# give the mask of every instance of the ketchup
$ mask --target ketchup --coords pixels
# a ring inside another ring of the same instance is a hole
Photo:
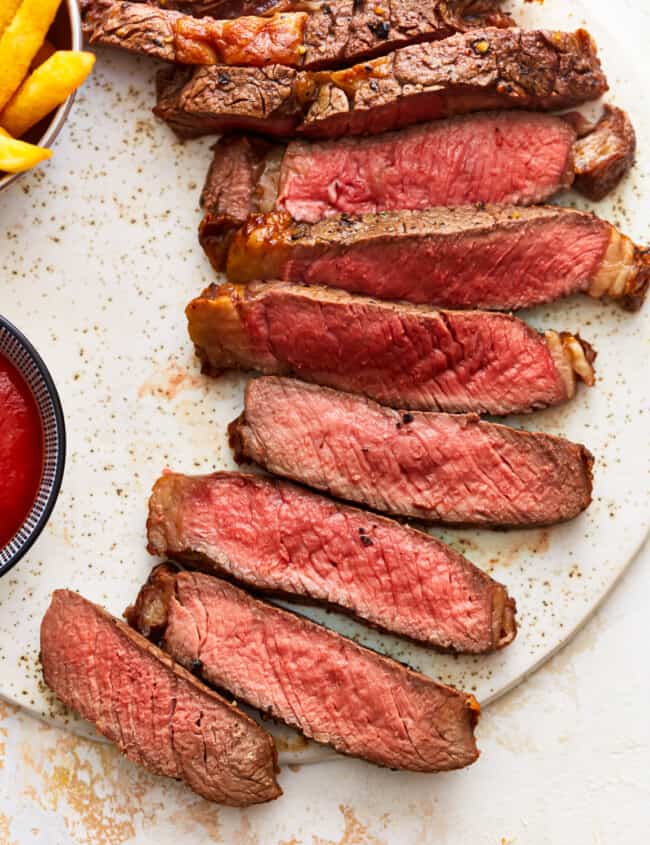
[[[35,401],[28,386],[14,365],[0,354],[0,548],[6,545],[16,533],[27,516],[37,495],[42,473],[43,459],[43,436],[41,420]]]

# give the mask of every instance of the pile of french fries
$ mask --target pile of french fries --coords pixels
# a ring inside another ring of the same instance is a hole
[[[19,140],[27,132],[62,103],[82,84],[92,70],[95,59],[93,53],[58,50],[47,41],[47,34],[53,22],[61,0],[0,0],[0,172],[16,173],[29,169],[52,155],[50,150]]]

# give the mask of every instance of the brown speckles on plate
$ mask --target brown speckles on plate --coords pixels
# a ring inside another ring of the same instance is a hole
[[[80,590],[119,616],[147,575],[152,562],[145,550],[146,499],[152,484],[165,466],[190,473],[235,467],[226,440],[226,424],[240,412],[244,377],[231,373],[216,381],[202,377],[185,329],[184,306],[215,277],[197,245],[198,193],[211,158],[211,138],[183,143],[151,115],[154,68],[143,59],[101,50],[95,74],[79,96],[51,165],[28,174],[0,197],[3,278],[0,293],[0,310],[32,336],[47,360],[61,393],[68,423],[69,459],[61,495],[52,521],[28,557],[0,582],[0,693],[47,718],[93,735],[89,728],[61,709],[43,688],[38,662],[38,626],[52,590],[63,586]],[[580,389],[574,403],[507,422],[584,442],[596,454],[594,505],[573,523],[547,529],[507,532],[464,530],[433,531],[506,584],[517,601],[520,634],[510,648],[484,658],[436,654],[313,607],[301,611],[446,682],[472,689],[483,703],[516,683],[571,635],[605,595],[641,543],[648,526],[647,475],[649,469],[647,403],[650,308],[630,316],[614,306],[575,298],[524,314],[534,326],[581,331],[598,348],[598,384],[593,390]],[[616,220],[633,239],[650,243],[650,214],[643,195],[650,167],[650,146],[640,143],[638,165],[613,198],[598,205],[598,213]],[[650,138],[650,120],[639,104],[634,71],[606,39],[601,46],[615,80],[610,99],[631,110],[640,138]],[[517,6],[518,20],[576,27],[582,19],[559,4]],[[319,747],[294,739],[282,752],[283,761],[301,765],[329,754]],[[558,200],[588,207],[569,194]],[[127,797],[135,777],[120,787]],[[281,737],[282,728],[266,722]],[[106,756],[107,767],[118,758]]]

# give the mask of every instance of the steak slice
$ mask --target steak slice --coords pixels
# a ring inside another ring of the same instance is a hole
[[[429,120],[488,109],[558,110],[599,98],[608,88],[592,38],[583,30],[571,33],[485,28],[468,33],[460,33],[441,41],[412,45],[342,71],[301,72],[272,84],[279,71],[268,65],[264,76],[256,69],[242,69],[231,85],[218,81],[229,68],[217,65],[199,69],[189,79],[184,69],[162,89],[164,103],[154,110],[182,136],[218,133],[229,129],[254,130],[281,138],[294,133],[321,138],[361,134],[374,134]],[[272,105],[261,107],[257,87],[261,85]],[[292,126],[276,121],[278,112],[292,119]],[[238,90],[236,113],[231,104]]]
[[[275,208],[286,211],[297,221],[313,223],[335,214],[375,213],[382,211],[489,203],[528,205],[540,203],[573,184],[577,172],[577,187],[593,198],[593,190],[585,184],[589,172],[605,191],[612,190],[631,166],[634,158],[633,130],[626,114],[608,106],[600,120],[579,141],[569,121],[553,115],[530,112],[488,112],[449,118],[379,135],[315,142],[296,140],[288,145],[282,159]],[[608,143],[613,150],[609,157],[602,153]],[[221,149],[216,145],[215,159],[221,158]]]
[[[320,142],[294,141],[288,145],[282,163],[277,208],[288,212],[295,220],[314,223],[330,215],[345,213],[365,213],[399,209],[423,209],[435,206],[453,206],[480,203],[508,203],[528,205],[542,202],[560,190],[570,187],[574,179],[573,150],[576,139],[575,129],[559,117],[542,113],[505,111],[473,114],[413,126],[403,130],[370,137],[352,137]]]
[[[237,283],[264,279],[324,285],[389,300],[402,300],[448,308],[478,308],[504,310],[526,308],[580,292],[598,299],[608,295],[630,311],[641,307],[650,281],[650,252],[635,245],[610,224],[591,214],[554,206],[525,208],[490,206],[478,211],[475,207],[444,208],[331,218],[314,224],[296,223],[284,212],[253,216],[229,242],[226,264],[228,279]]]
[[[566,401],[574,396],[577,378],[593,385],[593,349],[574,335],[549,331],[541,334],[511,315],[477,311],[435,311],[422,306],[376,301],[330,289],[277,283],[245,286],[212,286],[186,308],[190,333],[206,372],[216,374],[228,369],[254,369],[267,374],[296,375],[305,380],[364,395],[391,406],[446,411],[473,411],[497,415],[524,412]]]
[[[249,216],[274,209],[287,211],[295,221],[313,223],[330,216],[481,203],[538,204],[574,182],[576,150],[580,161],[578,188],[584,185],[588,172],[612,190],[634,161],[634,134],[626,114],[607,106],[602,117],[576,144],[575,115],[569,121],[548,114],[519,112],[492,112],[436,121],[377,136],[359,136],[322,142],[294,141],[283,147],[242,135],[224,136],[214,145],[214,155],[204,190],[204,216],[199,229],[199,240],[215,269],[223,272],[228,244],[235,231],[243,226]],[[603,155],[605,134],[618,153]],[[257,278],[268,278],[266,269]],[[274,278],[287,278],[277,271]],[[593,134],[598,143],[589,142]]]
[[[204,477],[166,473],[155,483],[149,503],[148,548],[152,554],[178,560],[193,568],[233,580],[258,592],[294,597],[336,607],[376,627],[440,649],[471,653],[485,653],[509,644],[516,636],[515,605],[504,588],[454,550],[425,533],[351,507],[345,506],[286,482],[248,474],[221,472]]]
[[[274,473],[383,512],[435,522],[465,525],[516,527],[548,525],[572,519],[584,510],[591,502],[593,458],[585,447],[547,434],[528,432],[481,421],[477,416],[398,411],[381,406],[364,398],[286,378],[266,377],[250,381],[246,388],[244,413],[228,429],[237,462],[252,461]]]
[[[443,39],[459,31],[481,27],[489,23],[510,26],[513,22],[509,16],[495,11],[499,0],[489,4],[493,10],[485,17],[478,15],[465,16],[465,11],[473,5],[473,0],[433,0],[424,7],[418,0],[400,0],[384,7],[347,0],[330,0],[299,11],[282,11],[267,17],[250,15],[223,20],[207,17],[197,18],[172,9],[121,0],[83,0],[84,30],[90,43],[112,46],[182,64],[210,65],[218,64],[263,66],[274,63],[311,69],[341,66],[388,53],[397,48],[424,41]]]
[[[162,630],[161,646],[185,666],[199,666],[202,679],[303,732],[308,737],[333,746],[339,752],[363,758],[382,766],[424,772],[456,769],[473,763],[478,757],[473,731],[480,709],[473,696],[438,683],[311,621],[253,598],[228,583],[204,574],[183,572],[176,574],[164,567],[155,571],[127,615],[132,625],[141,631]]]
[[[203,798],[233,806],[245,806],[271,800],[283,794],[276,781],[277,756],[272,737],[251,719],[206,687],[147,640],[91,602],[68,590],[56,590],[41,625],[41,657],[45,682],[66,705],[94,724],[99,732],[117,745],[128,758],[156,774],[182,780]]]

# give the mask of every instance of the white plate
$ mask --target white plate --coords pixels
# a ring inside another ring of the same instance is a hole
[[[213,276],[196,240],[199,192],[210,158],[210,138],[182,144],[149,112],[153,99],[153,65],[148,61],[104,50],[90,84],[83,89],[52,163],[20,180],[0,198],[2,278],[0,285],[0,311],[27,333],[45,358],[60,389],[68,423],[69,457],[62,493],[53,519],[32,552],[0,584],[0,694],[46,719],[69,721],[42,686],[38,662],[38,626],[53,588],[72,587],[119,615],[135,595],[153,563],[144,550],[145,506],[150,487],[164,467],[192,473],[233,467],[224,428],[240,411],[243,379],[235,374],[217,382],[200,377],[186,333],[183,307]],[[648,367],[650,308],[631,316],[614,307],[576,298],[529,314],[535,326],[579,331],[598,348],[598,383],[594,390],[583,389],[572,404],[514,421],[583,442],[596,454],[594,501],[588,512],[570,524],[550,529],[504,533],[462,530],[435,532],[506,584],[518,603],[519,636],[507,650],[489,657],[446,657],[368,630],[336,614],[310,609],[306,613],[437,678],[472,691],[486,704],[523,679],[566,642],[605,597],[637,551],[648,531]],[[609,99],[630,110],[641,142],[638,165],[617,195],[597,208],[640,242],[650,242],[650,212],[640,199],[650,171],[648,112],[624,50],[590,18],[590,28],[598,40],[612,89]],[[582,15],[535,5],[515,13],[529,24],[575,28],[584,22]],[[284,758],[318,759],[323,753],[283,731]],[[89,728],[71,721],[76,731]]]

